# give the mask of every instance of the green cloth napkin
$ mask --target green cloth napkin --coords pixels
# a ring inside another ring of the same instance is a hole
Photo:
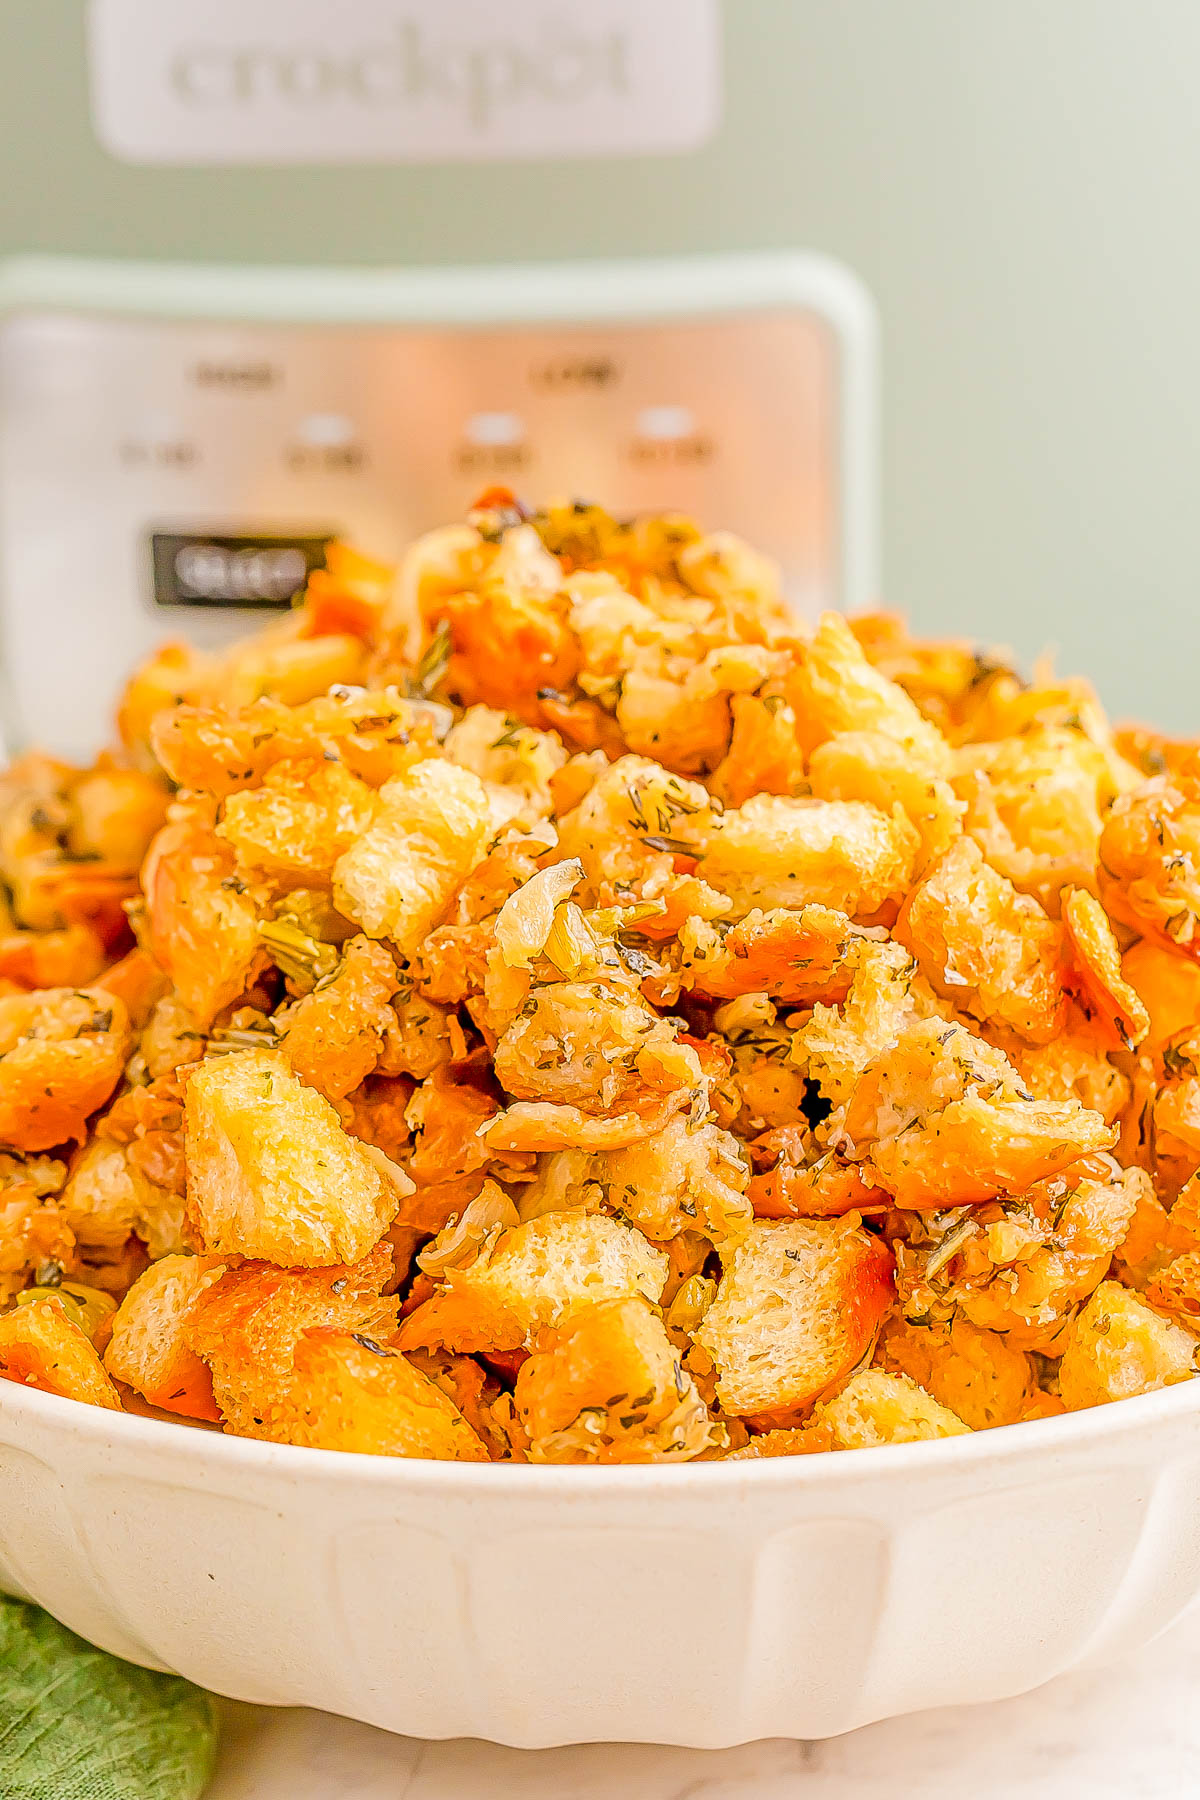
[[[216,1710],[210,1696],[179,1678],[145,1671],[94,1648],[33,1606],[0,1597],[0,1795],[5,1800],[199,1800],[212,1774],[216,1748]]]

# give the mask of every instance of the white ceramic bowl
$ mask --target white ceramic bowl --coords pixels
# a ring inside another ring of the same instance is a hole
[[[36,1600],[85,1637],[139,1664],[174,1670],[224,1695],[256,1702],[315,1706],[418,1737],[479,1736],[523,1748],[608,1739],[719,1747],[765,1736],[820,1737],[913,1709],[1006,1696],[1145,1642],[1177,1617],[1200,1588],[1200,1382],[1087,1413],[941,1442],[794,1459],[670,1468],[558,1469],[409,1462],[269,1445],[102,1411],[0,1381],[0,1584]]]

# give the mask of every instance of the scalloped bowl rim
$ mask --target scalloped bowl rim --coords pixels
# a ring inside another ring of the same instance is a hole
[[[312,1448],[243,1437],[172,1421],[115,1412],[4,1379],[0,1381],[0,1444],[4,1441],[5,1413],[24,1410],[53,1429],[67,1427],[84,1438],[153,1449],[199,1463],[212,1459],[226,1467],[367,1483],[376,1486],[450,1486],[460,1491],[515,1493],[514,1484],[541,1496],[567,1487],[578,1496],[589,1491],[637,1495],[705,1483],[715,1494],[749,1480],[765,1485],[792,1482],[817,1487],[823,1482],[915,1472],[945,1473],[978,1463],[1005,1463],[1084,1443],[1095,1446],[1188,1413],[1200,1413],[1200,1376],[1153,1392],[1070,1413],[971,1432],[961,1436],[810,1455],[680,1464],[655,1463],[593,1466],[541,1464],[482,1464]]]

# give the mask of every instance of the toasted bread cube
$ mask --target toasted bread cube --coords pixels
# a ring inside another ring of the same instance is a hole
[[[238,1000],[265,961],[255,897],[237,876],[233,854],[200,817],[173,818],[155,837],[142,872],[150,946],[199,1028],[207,1029],[221,1009]]]
[[[1137,996],[1149,1020],[1149,1030],[1141,1045],[1142,1054],[1157,1056],[1172,1041],[1191,1034],[1200,1015],[1200,967],[1172,947],[1163,945],[1153,938],[1143,938],[1134,943],[1122,958],[1121,975]]]
[[[603,1214],[546,1213],[504,1232],[466,1268],[446,1270],[446,1285],[404,1320],[398,1339],[401,1349],[440,1347],[465,1352],[514,1350],[525,1346],[539,1330],[558,1325],[584,1305],[639,1296],[656,1303],[665,1285],[669,1266],[666,1255],[652,1247],[640,1233]]]
[[[1055,912],[1062,887],[1095,881],[1102,816],[1124,780],[1119,759],[1087,729],[1012,717],[988,717],[975,719],[970,741],[955,749],[953,787],[967,806],[965,827],[979,844],[991,866]],[[998,696],[1006,686],[1016,707],[1037,704],[1028,693],[1017,698],[1017,685],[1001,677],[1000,683],[981,682],[979,695]],[[1081,696],[1080,715],[1095,714],[1094,704]]]
[[[1146,1297],[1155,1307],[1195,1325],[1200,1319],[1200,1250],[1193,1248],[1174,1258],[1155,1274],[1146,1286]]]
[[[726,692],[696,693],[695,685],[672,680],[635,665],[626,671],[620,684],[615,716],[625,742],[631,751],[655,757],[667,767],[694,775],[717,766],[729,748],[731,723],[728,699]]]
[[[438,757],[417,763],[403,775],[385,784],[379,794],[380,808],[373,823],[336,862],[333,879],[335,903],[346,916],[356,921],[369,937],[391,939],[409,957],[443,917],[457,889],[481,859],[494,830],[488,793],[476,775]]]
[[[1101,1028],[1110,1048],[1131,1050],[1145,1039],[1150,1030],[1150,1016],[1145,1004],[1123,975],[1118,942],[1107,914],[1093,894],[1083,888],[1065,891],[1062,903],[1063,925],[1074,965],[1073,985],[1085,1014]]]
[[[855,1373],[835,1395],[814,1410],[812,1426],[829,1429],[834,1449],[866,1448],[967,1434],[969,1426],[906,1376],[872,1368]]]
[[[1116,1250],[1116,1260],[1130,1285],[1144,1291],[1154,1279],[1178,1259],[1196,1251],[1200,1238],[1195,1229],[1194,1200],[1200,1188],[1200,1178],[1194,1177],[1179,1194],[1169,1212],[1158,1198],[1149,1179],[1135,1189],[1135,1207],[1127,1228]]]
[[[883,733],[905,748],[914,764],[940,774],[949,769],[950,750],[938,727],[925,718],[907,692],[871,665],[847,621],[835,612],[822,613],[817,629],[798,661],[787,694],[794,708],[803,745],[807,751],[838,733],[868,731]]]
[[[58,1301],[48,1298],[17,1306],[0,1317],[0,1376],[56,1395],[113,1410],[122,1410],[120,1399],[90,1339],[65,1313]]]
[[[687,1229],[702,1231],[716,1244],[742,1235],[753,1216],[745,1191],[749,1180],[748,1162],[736,1137],[712,1123],[694,1125],[689,1116],[676,1116],[660,1133],[643,1143],[598,1155],[593,1178],[601,1184],[609,1206],[655,1242],[668,1241]]]
[[[876,946],[842,914],[826,907],[808,905],[796,910],[751,911],[723,936],[693,919],[685,922],[679,936],[685,984],[712,998],[727,999],[765,994],[774,999],[803,1006],[842,1000],[848,992],[863,942]]]
[[[185,1341],[184,1330],[198,1296],[224,1273],[224,1265],[215,1258],[180,1254],[165,1256],[147,1268],[125,1295],[113,1320],[111,1336],[103,1360],[110,1375],[142,1395],[154,1407],[186,1417],[215,1422],[219,1420],[209,1368]]]
[[[1110,915],[1133,927],[1139,933],[1200,961],[1200,896],[1196,881],[1197,853],[1200,849],[1200,781],[1193,769],[1177,769],[1151,778],[1132,791],[1119,795],[1106,813],[1098,849],[1099,893]]]
[[[858,1079],[845,1110],[843,1137],[861,1153],[869,1151],[871,1172],[876,1183],[893,1194],[899,1206],[916,1208],[986,1200],[999,1193],[1018,1193],[1069,1166],[1089,1152],[1111,1148],[1115,1135],[1100,1116],[1081,1107],[1077,1101],[1053,1102],[1030,1099],[1004,1054],[960,1027],[934,1017],[902,1026]]]
[[[899,1206],[951,1205],[987,1199],[999,1193],[1016,1194],[1068,1168],[1090,1152],[1109,1149],[1115,1138],[1100,1116],[1074,1102],[992,1101],[971,1092],[932,1117],[871,1150],[871,1166],[876,1182],[894,1195]]]
[[[262,875],[287,883],[327,880],[337,860],[370,825],[379,804],[375,791],[338,761],[284,761],[267,770],[259,787],[241,789],[227,798],[217,833],[232,846],[240,869],[255,876]]]
[[[681,1041],[673,1025],[660,1018],[638,997],[596,980],[556,982],[534,990],[522,1011],[500,1038],[494,1053],[494,1072],[503,1089],[517,1099],[578,1106],[585,1111],[614,1113],[665,1093],[697,1085],[702,1069],[695,1051]]]
[[[779,693],[763,694],[733,693],[729,702],[733,726],[724,758],[708,779],[711,791],[727,806],[739,806],[756,793],[795,794],[803,788],[804,758],[797,738],[795,714]]]
[[[108,1099],[119,1081],[131,1044],[128,1016],[124,1004],[100,986],[89,989],[54,988],[25,993],[0,993],[0,1143],[29,1153],[87,1137],[87,1119]]]
[[[726,1460],[756,1460],[826,1452],[834,1448],[831,1431],[818,1425],[787,1428],[776,1428],[751,1436],[746,1443],[731,1452]]]
[[[557,735],[527,726],[514,726],[506,713],[482,705],[470,708],[445,737],[444,752],[448,760],[476,774],[489,790],[494,802],[527,825],[551,812],[550,779],[565,764],[568,754]]]
[[[532,1462],[602,1463],[691,1459],[724,1443],[724,1432],[713,1424],[692,1377],[685,1372],[659,1315],[643,1299],[627,1299],[585,1308],[540,1335],[517,1377],[513,1398],[530,1441],[529,1455]]]
[[[604,769],[584,794],[577,807],[562,819],[559,846],[562,858],[579,858],[588,882],[632,880],[644,873],[652,852],[645,843],[648,825],[650,836],[673,835],[683,830],[690,835],[711,826],[714,817],[711,795],[701,783],[687,780],[644,756],[624,755]]]
[[[789,1414],[804,1406],[855,1367],[869,1349],[894,1292],[892,1255],[880,1241],[863,1231],[856,1214],[842,1219],[755,1222],[732,1254],[712,1302],[694,1336],[717,1369],[717,1395],[726,1413],[768,1415]]]
[[[898,807],[890,815],[867,803],[759,795],[724,815],[707,834],[707,846],[696,871],[702,880],[731,898],[741,915],[755,908],[795,908],[813,902],[853,917],[875,914],[888,900],[900,900],[908,884],[919,845],[918,835]]]
[[[850,1100],[861,1077],[919,1016],[912,990],[916,970],[913,961],[897,943],[858,939],[850,941],[844,959],[850,986],[841,1007],[817,1003],[807,1023],[796,1033],[791,1060],[798,1064],[832,1106],[843,1106]]]
[[[1060,1393],[1067,1410],[1073,1411],[1149,1392],[1192,1378],[1196,1372],[1196,1336],[1150,1307],[1141,1297],[1116,1281],[1102,1281],[1068,1329],[1066,1347],[1060,1363]]]
[[[321,1327],[387,1339],[395,1330],[398,1302],[380,1292],[393,1276],[391,1247],[382,1244],[358,1265],[284,1270],[264,1262],[247,1262],[227,1272],[197,1294],[183,1321],[183,1342],[209,1365],[217,1407],[230,1430],[239,1435],[284,1441],[294,1419],[295,1351],[304,1332]]]
[[[939,856],[959,834],[964,806],[946,780],[931,771],[929,766],[914,760],[910,750],[885,732],[867,730],[842,732],[816,748],[810,760],[809,779],[813,794],[822,799],[864,801],[888,812],[899,804],[921,839],[921,863]]]
[[[895,928],[895,938],[911,951],[932,988],[959,1008],[985,1021],[997,1020],[1033,1042],[1047,1042],[1061,1028],[1065,1004],[1063,931],[1036,902],[988,865],[974,839],[961,835],[934,863],[904,900]]]
[[[6,1309],[44,1263],[52,1261],[65,1268],[73,1262],[76,1238],[57,1200],[38,1192],[42,1184],[35,1179],[8,1187],[0,1186],[0,1309]]]
[[[259,1257],[290,1267],[359,1261],[394,1220],[402,1190],[343,1129],[334,1108],[313,1089],[303,1085],[280,1052],[252,1050],[212,1058],[194,1067],[188,1079],[184,1105],[189,1214],[206,1248],[214,1254]]]
[[[691,1101],[696,1090],[682,1088],[625,1111],[596,1115],[573,1105],[539,1101],[519,1101],[497,1114],[480,1131],[480,1138],[490,1154],[505,1153],[552,1152],[564,1149],[578,1149],[598,1152],[626,1148],[656,1136],[676,1113]]]
[[[481,1462],[490,1460],[486,1447],[447,1394],[400,1353],[365,1334],[318,1328],[307,1331],[297,1343],[292,1404],[284,1429],[286,1442],[308,1447],[403,1457]]]
[[[1026,1415],[1036,1383],[1028,1355],[1012,1347],[1001,1333],[982,1330],[957,1315],[950,1323],[915,1326],[897,1318],[886,1326],[877,1353],[877,1361],[886,1371],[906,1375],[974,1431],[1016,1422]]]
[[[96,1134],[75,1158],[60,1200],[61,1211],[79,1243],[90,1250],[119,1251],[132,1233],[141,1239],[154,1257],[179,1251],[185,1242],[183,1197],[150,1181],[124,1144]]]
[[[1110,1161],[1106,1170],[1097,1158],[1091,1175],[1073,1171],[1062,1181],[1026,1192],[1019,1215],[989,1224],[971,1252],[977,1279],[965,1282],[958,1304],[974,1326],[1002,1334],[1011,1347],[1057,1356],[1061,1353],[1065,1328],[1073,1311],[1085,1301],[1107,1273],[1150,1180],[1144,1169],[1123,1170]]]
[[[296,1075],[331,1101],[341,1101],[373,1072],[383,1051],[386,1033],[397,1031],[397,1018],[389,1003],[400,982],[394,960],[383,946],[359,935],[344,945],[341,961],[329,980],[299,1000],[287,1013],[283,1050]]]

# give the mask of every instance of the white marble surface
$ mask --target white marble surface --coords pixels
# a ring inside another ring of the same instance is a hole
[[[883,1723],[834,1740],[814,1743],[774,1740],[720,1752],[621,1745],[524,1752],[468,1741],[434,1744],[399,1738],[320,1713],[231,1708],[219,1775],[206,1800],[966,1800],[1078,1800],[1188,1800],[1200,1790],[1200,1615],[1199,1611],[1144,1651],[1104,1671],[1065,1677],[1030,1695],[993,1705],[933,1712]]]

